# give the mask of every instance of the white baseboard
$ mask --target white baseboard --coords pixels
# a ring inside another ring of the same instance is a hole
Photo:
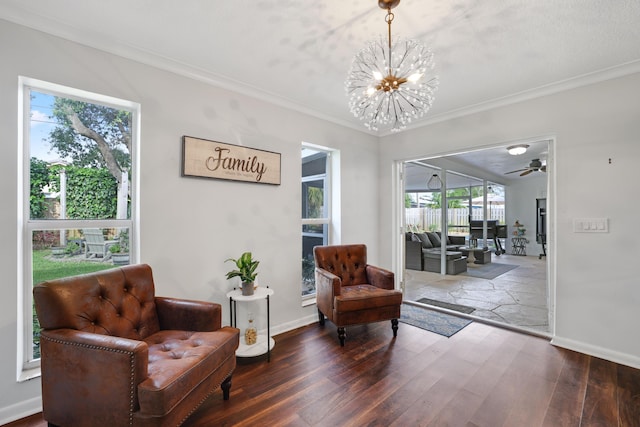
[[[0,408],[0,425],[4,425],[9,423],[32,415],[42,411],[42,402],[41,395],[6,407]]]
[[[314,313],[315,314],[300,318],[294,321],[281,324],[277,325],[271,327],[271,336],[277,335],[283,333],[311,324],[318,321],[318,315]],[[260,333],[266,333],[266,330],[261,330]]]
[[[617,352],[606,348],[589,344],[582,342],[555,336],[551,341],[552,345],[564,348],[582,353],[631,367],[636,369],[640,369],[640,357],[624,353]]]

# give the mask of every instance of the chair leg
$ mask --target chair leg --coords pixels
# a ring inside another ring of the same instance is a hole
[[[222,383],[221,386],[223,393],[223,400],[229,400],[230,396],[230,389],[232,384],[231,379],[231,375],[225,379]]]
[[[337,327],[338,335],[340,342],[340,344],[343,348],[344,346],[346,334],[346,331],[344,327]]]
[[[322,326],[325,324],[325,317],[323,313],[318,309],[317,311],[318,311],[319,324]]]
[[[398,325],[398,319],[392,319],[391,321],[393,333],[394,338],[395,337],[397,337]]]

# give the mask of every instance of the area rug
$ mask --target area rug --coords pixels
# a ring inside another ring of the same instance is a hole
[[[466,306],[458,304],[452,303],[426,298],[420,298],[417,302],[456,311],[467,314],[469,314],[476,310],[474,307]]]
[[[518,267],[518,265],[496,263],[494,262],[487,264],[477,264],[468,267],[467,271],[459,274],[459,275],[464,276],[468,276],[490,280],[494,279],[503,274]]]
[[[473,321],[455,316],[408,304],[402,304],[400,322],[415,326],[446,337],[450,337],[461,330]]]

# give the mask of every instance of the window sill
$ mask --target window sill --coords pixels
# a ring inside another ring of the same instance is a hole
[[[18,377],[17,380],[19,382],[24,382],[37,378],[41,376],[41,370],[39,366],[35,368],[25,369],[24,369],[20,372]]]
[[[302,300],[302,307],[306,307],[308,306],[315,305],[316,303],[316,298],[314,295],[313,297],[305,299]]]

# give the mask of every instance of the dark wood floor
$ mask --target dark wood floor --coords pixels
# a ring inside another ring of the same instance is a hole
[[[340,347],[332,324],[328,322],[324,328],[316,324],[277,336],[270,364],[263,360],[238,366],[234,375],[230,401],[223,401],[220,393],[216,393],[184,425],[188,427],[217,426],[516,426],[640,426],[640,370],[634,369],[552,346],[547,340],[474,322],[453,337],[447,338],[401,323],[398,336],[394,341],[389,322],[348,328],[345,348]],[[45,425],[40,414],[11,424],[12,427],[40,427]]]

